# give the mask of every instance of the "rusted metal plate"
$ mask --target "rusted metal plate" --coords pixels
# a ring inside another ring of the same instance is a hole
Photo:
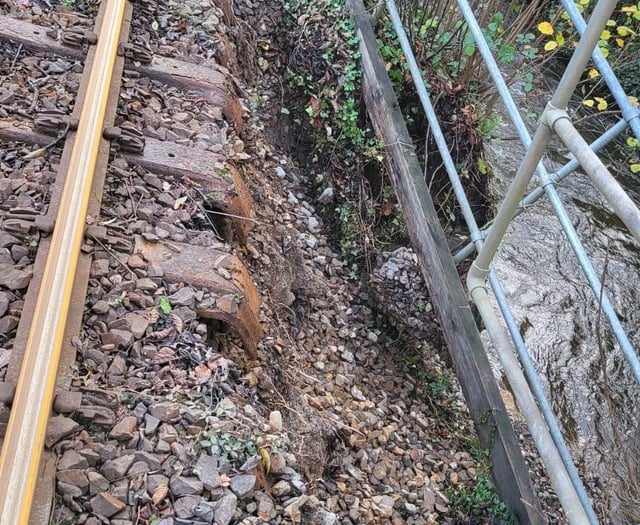
[[[209,151],[147,138],[145,144],[144,155],[125,153],[125,157],[129,163],[138,165],[154,173],[175,177],[183,177],[200,185],[207,194],[211,197],[210,202],[211,207],[228,215],[241,241],[244,242],[254,223],[253,201],[238,171],[231,165],[224,163],[223,157]]]
[[[159,265],[163,272],[163,278],[170,283],[183,283],[208,290],[212,299],[205,298],[200,304],[196,304],[195,310],[199,316],[218,320],[227,324],[240,336],[249,355],[254,359],[257,355],[257,345],[261,338],[263,332],[258,320],[260,304],[260,297],[246,269],[239,259],[219,248],[193,246],[180,243],[147,243],[137,238],[135,251],[142,256],[151,264]]]

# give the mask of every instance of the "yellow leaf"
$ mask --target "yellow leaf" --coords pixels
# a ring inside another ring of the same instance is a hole
[[[637,11],[637,7],[633,5],[629,6],[625,6],[620,9],[621,12],[626,13],[634,13]]]
[[[640,171],[640,164],[632,164],[631,163],[630,168],[633,173],[639,173]]]
[[[636,34],[633,30],[626,26],[618,26],[616,29],[618,34],[621,36],[635,35]]]
[[[561,32],[556,35],[556,41],[560,46],[564,44],[565,40],[564,36]]]
[[[591,99],[586,99],[582,102],[585,106],[589,107],[593,107],[594,105],[594,101]]]
[[[602,46],[601,48],[600,46],[600,51],[601,51],[603,56],[606,58],[609,56],[609,51],[607,47]]]
[[[267,473],[267,476],[270,472],[271,464],[271,460],[269,452],[264,447],[260,447],[258,450],[260,457],[261,455],[263,469],[266,475]]]
[[[591,0],[580,0],[579,3],[584,6],[584,5],[588,5],[590,1]]]
[[[595,96],[594,99],[598,102],[597,107],[598,111],[603,111],[607,109],[608,105],[608,104],[604,98]]]
[[[602,31],[600,37],[601,40],[607,40],[611,38],[611,34],[609,30],[606,29]]]
[[[546,51],[550,51],[558,47],[558,43],[555,41],[550,41],[545,44],[544,49]]]
[[[627,96],[629,103],[633,106],[638,106],[639,104],[638,98],[634,96]]]
[[[593,79],[599,76],[599,73],[597,69],[594,68],[589,70],[588,75],[590,79]]]
[[[619,38],[616,38],[615,41],[617,45],[621,48],[624,47],[625,43],[623,39]]]
[[[540,33],[547,35],[552,35],[554,31],[553,27],[550,22],[544,21],[546,22],[542,22],[538,25],[538,29]]]
[[[611,27],[615,27],[617,24],[618,23],[614,20],[609,19],[606,24],[606,26]]]

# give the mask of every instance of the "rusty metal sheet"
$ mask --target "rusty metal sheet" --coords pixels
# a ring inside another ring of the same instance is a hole
[[[137,238],[136,251],[151,264],[158,265],[164,273],[163,278],[170,283],[183,283],[208,290],[215,299],[214,304],[196,305],[195,310],[199,316],[219,320],[227,324],[240,336],[249,355],[253,358],[257,358],[257,346],[263,333],[259,320],[260,297],[245,267],[237,257],[219,248],[193,246],[181,243],[148,243]]]

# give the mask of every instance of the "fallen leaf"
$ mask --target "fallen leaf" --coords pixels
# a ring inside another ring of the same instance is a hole
[[[169,489],[167,484],[163,483],[158,485],[154,492],[152,496],[152,503],[156,506],[164,500],[168,494]]]

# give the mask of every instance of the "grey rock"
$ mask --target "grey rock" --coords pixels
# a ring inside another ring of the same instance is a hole
[[[277,514],[273,501],[270,497],[261,493],[257,493],[260,495],[256,495],[256,499],[260,498],[259,499],[258,506],[258,512],[260,516],[266,517],[270,519],[274,519]]]
[[[153,494],[157,488],[161,485],[169,485],[169,480],[167,476],[160,474],[153,474],[147,476],[147,489],[149,494]]]
[[[59,415],[49,419],[45,439],[45,443],[48,448],[52,447],[56,443],[60,440],[71,435],[80,430],[80,425],[70,418]]]
[[[145,316],[138,314],[134,312],[129,312],[125,317],[127,324],[135,339],[139,339],[144,336],[151,322]]]
[[[144,461],[135,461],[128,471],[128,477],[131,477],[148,472],[150,469],[148,464]]]
[[[133,334],[127,329],[113,329],[109,331],[114,338],[116,342],[120,348],[126,348],[130,347],[134,340]]]
[[[89,494],[93,495],[108,491],[110,485],[109,481],[100,474],[94,471],[88,471],[87,475],[89,482]]]
[[[136,288],[140,290],[150,292],[154,292],[158,288],[158,284],[150,278],[141,278],[136,281]]]
[[[214,518],[215,510],[216,506],[214,503],[206,501],[202,498],[201,499],[197,506],[193,509],[194,515],[207,523],[213,522]]]
[[[98,278],[110,275],[109,274],[109,261],[106,259],[97,259],[92,262],[91,266],[90,275],[93,278]]]
[[[174,306],[180,306],[193,307],[195,304],[195,292],[189,287],[185,286],[173,294],[168,297],[170,303]]]
[[[144,415],[145,423],[145,427],[144,431],[146,435],[150,435],[154,433],[157,429],[161,421],[156,417],[148,413]]]
[[[32,272],[18,269],[6,264],[0,264],[0,285],[11,290],[20,290],[26,288],[28,285],[32,276]]]
[[[151,404],[149,408],[149,413],[163,422],[168,423],[174,422],[178,420],[180,416],[179,404],[167,401]],[[161,437],[166,440],[162,435]]]
[[[394,501],[392,497],[387,495],[376,495],[371,498],[374,505],[379,511],[381,516],[386,517],[390,517],[393,511]]]
[[[137,451],[134,453],[135,461],[137,462],[141,461],[145,462],[148,466],[150,470],[158,470],[161,466],[162,462],[158,456],[149,452],[143,451]]]
[[[285,480],[281,480],[277,482],[272,486],[272,493],[274,496],[279,498],[290,494],[292,490],[290,483]]]
[[[200,504],[201,496],[187,495],[177,499],[174,504],[174,512],[178,518],[192,518],[195,514],[195,508]]]
[[[88,467],[89,463],[85,457],[73,450],[66,450],[62,456],[59,460],[57,466],[58,470],[79,469],[84,469]]]
[[[13,236],[5,231],[0,231],[0,248],[6,248],[22,243],[19,239]]]
[[[84,491],[80,488],[74,485],[69,484],[59,481],[57,483],[57,491],[64,496],[69,496],[72,498],[78,498],[84,495],[86,491]]]
[[[237,495],[239,499],[241,499],[248,495],[254,488],[256,483],[256,476],[249,474],[244,474],[240,475],[237,475],[231,478],[230,489]]]
[[[14,316],[5,316],[0,319],[0,334],[4,335],[8,334],[18,326],[19,320]]]
[[[126,504],[128,503],[129,487],[129,478],[118,480],[112,484],[111,489],[111,494],[116,498]]]
[[[135,459],[133,454],[127,454],[105,462],[100,470],[102,474],[106,478],[111,481],[124,477],[133,463]]]
[[[59,470],[56,474],[56,479],[61,483],[63,483],[77,487],[81,490],[83,494],[88,490],[89,484],[89,480],[86,475],[84,471],[80,469],[70,469],[68,470]]]
[[[123,510],[127,505],[107,492],[96,495],[90,502],[91,508],[94,514],[108,518]]]
[[[284,472],[287,467],[286,462],[284,455],[278,452],[271,453],[271,472],[275,474],[280,474]]]
[[[199,458],[194,469],[195,473],[202,482],[205,488],[210,491],[221,486],[221,478],[218,469],[218,461],[206,453],[202,453]]]
[[[235,494],[227,492],[219,501],[215,511],[215,521],[216,525],[228,525],[234,516],[238,500]]]
[[[202,482],[197,477],[188,477],[175,474],[170,479],[169,487],[175,496],[192,495],[201,493],[204,487]]]
[[[137,431],[137,421],[136,417],[132,416],[126,416],[116,424],[113,428],[110,433],[110,437],[119,441],[127,441],[131,439],[136,435]]]
[[[10,294],[6,292],[0,292],[0,316],[4,316],[8,309],[10,302]]]
[[[282,432],[283,428],[283,423],[282,416],[281,412],[276,410],[271,412],[269,416],[269,423],[271,432],[278,433]]]

